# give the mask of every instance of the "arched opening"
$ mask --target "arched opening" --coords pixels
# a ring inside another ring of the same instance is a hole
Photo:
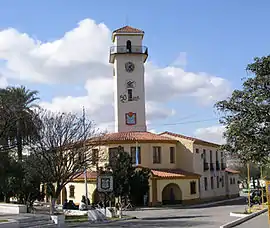
[[[129,40],[127,40],[126,45],[127,52],[131,53],[132,49],[131,45],[131,41]]]
[[[62,194],[61,192],[62,198],[62,204],[63,206],[64,202],[67,198],[67,191],[65,186],[62,190]]]
[[[165,204],[181,204],[182,202],[182,193],[180,188],[177,184],[173,183],[169,183],[171,184],[166,185],[163,190],[162,193],[162,203]]]

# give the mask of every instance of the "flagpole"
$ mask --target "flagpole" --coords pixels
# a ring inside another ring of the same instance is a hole
[[[139,156],[138,147],[138,143],[136,140],[136,166],[138,166],[139,162]]]
[[[87,178],[87,168],[85,163],[84,172],[84,177],[85,191],[86,203],[85,201],[86,205],[87,210],[88,208],[88,193]],[[83,119],[84,135],[84,143],[83,141],[84,145],[83,144],[84,148],[83,153],[83,159],[87,159],[84,156],[86,156],[85,153],[85,143],[86,139],[85,135],[86,137],[85,130],[85,109],[83,105]]]

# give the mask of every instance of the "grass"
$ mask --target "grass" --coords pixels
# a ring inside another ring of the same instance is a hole
[[[8,222],[8,220],[0,220],[0,224],[2,222]]]
[[[65,217],[65,221],[68,223],[74,223],[83,222],[87,222],[88,220],[88,216],[86,215],[66,215]]]

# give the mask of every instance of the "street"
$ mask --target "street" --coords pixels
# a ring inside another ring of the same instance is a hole
[[[126,221],[122,221],[95,225],[93,224],[89,225],[88,223],[87,227],[154,227],[167,228],[182,227],[205,228],[216,228],[224,224],[237,219],[238,218],[229,216],[229,212],[243,211],[245,207],[243,201],[232,202],[216,206],[206,207],[202,208],[182,209],[173,208],[167,209],[159,209],[157,210],[153,209],[137,211],[129,211],[124,213],[128,215],[137,217],[138,219]],[[82,225],[77,227],[83,227]]]
[[[244,223],[240,225],[235,227],[236,228],[269,228],[270,226],[268,224],[268,214],[267,212],[263,214]]]

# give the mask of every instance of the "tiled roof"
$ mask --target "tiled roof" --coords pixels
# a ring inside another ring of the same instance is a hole
[[[162,133],[159,134],[162,135],[167,135],[165,134],[175,137],[177,137],[185,139],[190,140],[197,144],[207,144],[217,147],[221,146],[218,144],[206,141],[196,138],[188,136],[187,136],[180,134],[166,131]]]
[[[97,177],[97,172],[91,171],[93,172],[87,171],[87,179],[96,179]],[[84,179],[84,173],[83,173],[79,175],[75,178],[73,179],[75,180],[79,180]]]
[[[199,178],[200,176],[200,175],[195,173],[189,172],[179,169],[151,169],[152,174],[157,177],[166,178]]]
[[[124,27],[114,30],[113,33],[143,33],[145,32],[139,29],[128,26],[124,26]]]
[[[239,171],[228,168],[226,168],[225,171],[229,173],[235,174],[239,174],[241,172]]]
[[[148,132],[139,132],[133,131],[135,132],[124,132],[110,133],[105,135],[99,139],[102,142],[137,142],[149,141],[160,142],[175,143],[178,141],[167,137],[156,134]]]

